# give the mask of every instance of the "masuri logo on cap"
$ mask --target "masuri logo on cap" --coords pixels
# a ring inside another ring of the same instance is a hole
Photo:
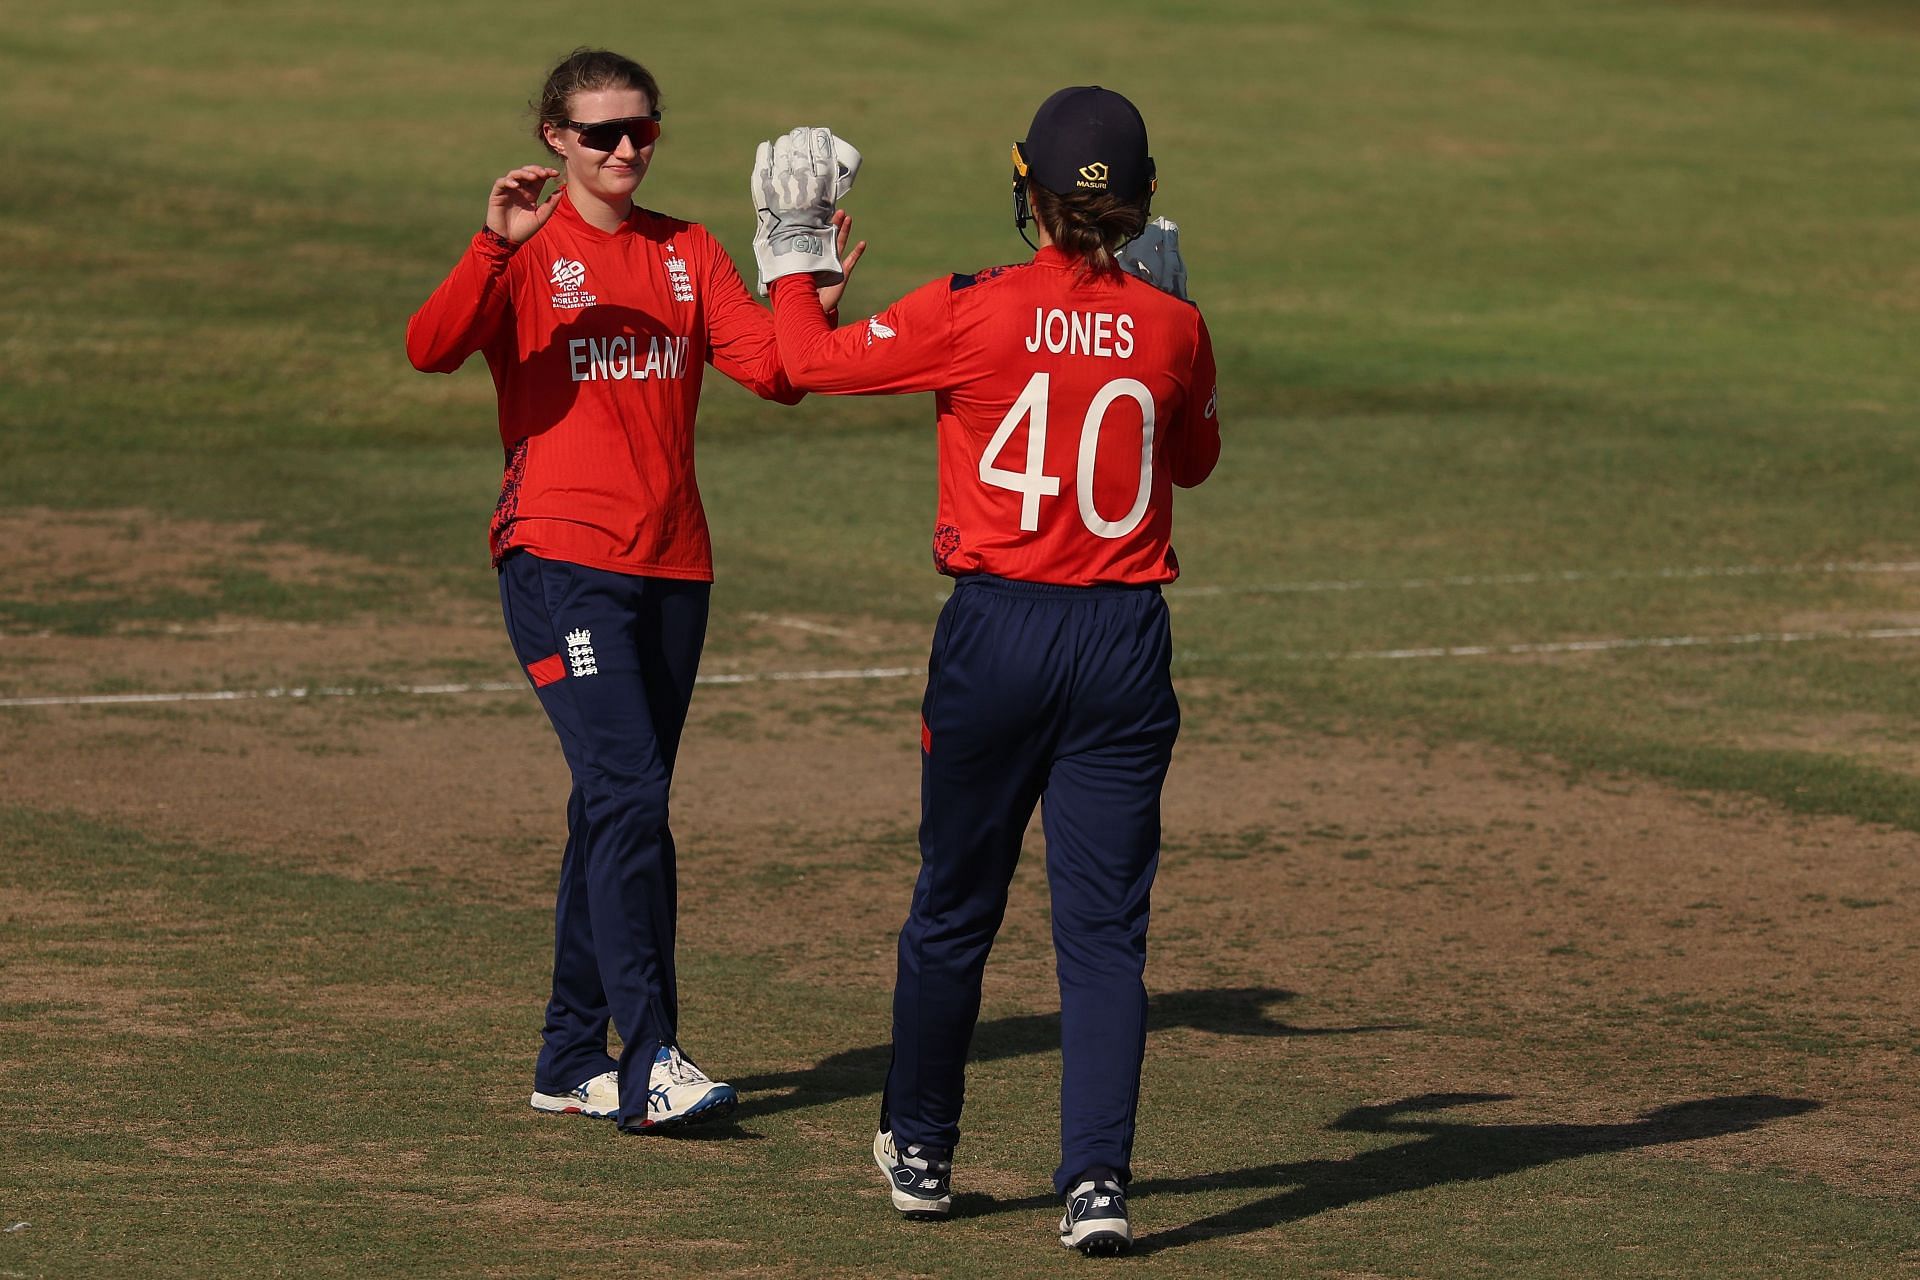
[[[1145,123],[1136,107],[1122,95],[1100,86],[1074,86],[1059,90],[1041,104],[1020,147],[1021,175],[1058,194],[1078,189],[1115,195],[1128,201],[1148,196],[1155,188],[1154,164],[1149,153]]]

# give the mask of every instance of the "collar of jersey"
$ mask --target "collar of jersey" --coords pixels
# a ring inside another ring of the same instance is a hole
[[[570,230],[592,237],[607,239],[619,238],[636,233],[643,214],[642,209],[636,203],[622,223],[610,233],[588,223],[573,204],[570,193],[562,191],[560,206],[555,212],[554,219],[568,222]]]
[[[1032,261],[1035,265],[1065,268],[1073,266],[1074,259],[1057,245],[1050,244],[1037,250]]]

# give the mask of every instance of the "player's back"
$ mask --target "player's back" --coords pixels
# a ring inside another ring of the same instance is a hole
[[[941,517],[934,550],[942,571],[957,575],[976,572],[1065,585],[1165,582],[1178,575],[1170,543],[1172,485],[1195,485],[1211,470],[1219,449],[1211,345],[1197,308],[1119,271],[1091,275],[1061,251],[1048,247],[1030,263],[952,278],[951,380],[940,392]]]

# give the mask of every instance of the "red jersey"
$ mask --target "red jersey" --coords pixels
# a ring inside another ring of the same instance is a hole
[[[1215,364],[1208,332],[1197,308],[1123,272],[1087,278],[1070,256],[1050,245],[1025,264],[932,281],[859,326],[833,331],[822,317],[811,277],[788,277],[774,288],[774,309],[782,363],[796,386],[812,391],[853,394],[935,392],[939,444],[939,507],[933,549],[939,571],[955,576],[976,573],[1061,585],[1168,582],[1179,574],[1171,536],[1171,485],[1196,486],[1212,471],[1219,454]]]
[[[693,430],[706,362],[764,398],[794,403],[802,396],[781,373],[770,314],[750,297],[728,255],[702,226],[638,208],[611,234],[586,223],[563,193],[550,220],[515,249],[482,232],[408,325],[406,348],[416,369],[451,373],[475,350],[483,351],[496,387],[506,468],[489,538],[494,562],[516,547],[552,559],[631,574],[712,581],[711,542],[695,478]]]

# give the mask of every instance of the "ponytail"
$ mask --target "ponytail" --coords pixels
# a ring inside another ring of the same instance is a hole
[[[1085,274],[1098,275],[1120,270],[1116,252],[1144,231],[1151,197],[1131,201],[1111,194],[1086,193],[1063,196],[1029,180],[1028,189],[1034,216],[1060,250],[1078,260]]]

